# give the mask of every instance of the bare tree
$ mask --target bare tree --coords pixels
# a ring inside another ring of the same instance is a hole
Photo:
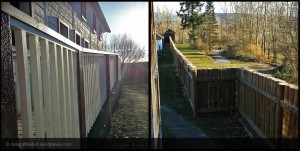
[[[110,39],[109,48],[110,52],[118,53],[120,56],[122,60],[122,63],[127,63],[136,62],[145,57],[146,51],[145,47],[143,47],[132,39],[128,34],[124,33],[125,34],[116,34],[112,35]]]

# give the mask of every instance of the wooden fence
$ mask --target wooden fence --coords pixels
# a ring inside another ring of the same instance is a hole
[[[237,80],[236,76],[237,68],[228,68],[226,69],[199,69],[197,70],[196,87],[195,91],[196,95],[196,99],[195,103],[196,103],[197,112],[200,113],[220,111],[225,111],[232,110],[236,109],[236,88]]]
[[[298,87],[287,83],[279,79],[275,78],[250,70],[242,69],[238,69],[238,75],[239,79],[238,92],[238,107],[240,112],[252,127],[254,127],[260,136],[266,138],[298,138]]]
[[[151,112],[150,110],[150,116],[151,122],[150,120],[151,129],[150,133],[151,143],[151,148],[157,149],[162,147],[161,143],[162,145],[161,139],[157,139],[162,137],[161,118],[160,105],[160,101],[159,82],[158,61],[157,52],[155,46],[156,48],[156,34],[155,30],[154,13],[154,7],[153,2],[150,2],[150,23],[151,29],[150,27],[151,32],[150,37],[151,35],[150,53],[151,57],[150,64],[150,79],[151,81],[150,86],[151,84],[150,96],[151,100],[150,105]]]
[[[182,82],[187,96],[192,107],[194,116],[196,116],[196,101],[195,103],[196,98],[195,93],[196,81],[195,81],[197,74],[197,70],[195,66],[193,66],[183,54],[179,52],[175,46],[171,38],[170,41],[170,50],[171,50],[175,65],[176,65],[179,76]]]
[[[287,83],[285,81],[263,74],[242,68],[210,69],[200,69],[194,70],[194,67],[188,63],[187,59],[178,51],[171,39],[170,40],[170,46],[180,79],[181,79],[195,115],[201,113],[234,110],[238,110],[251,127],[256,131],[260,138],[298,138],[298,87]]]
[[[17,94],[16,101],[20,103],[20,121],[19,125],[22,138],[82,138],[87,137],[102,107],[109,99],[110,91],[121,78],[121,60],[117,54],[92,50],[64,43],[64,41],[57,42],[50,40],[42,35],[38,35],[20,28],[14,24],[11,26],[14,33],[15,45],[13,46],[13,56],[15,56],[15,73],[16,79],[15,81]]]
[[[122,66],[122,78],[123,78],[122,82],[125,84],[145,83],[147,83],[149,82],[149,63],[147,62],[137,62],[133,63],[123,63]]]

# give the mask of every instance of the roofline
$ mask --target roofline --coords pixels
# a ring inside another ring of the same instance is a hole
[[[90,2],[96,11],[100,19],[101,20],[105,23],[103,25],[104,29],[103,29],[104,31],[102,32],[108,32],[110,33],[111,31],[109,27],[105,17],[101,8],[100,4],[97,2]]]

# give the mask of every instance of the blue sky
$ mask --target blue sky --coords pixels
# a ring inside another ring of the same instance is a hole
[[[146,55],[144,59],[143,58],[144,61],[148,60],[148,56],[149,42],[148,37],[149,39],[149,27],[148,29],[149,24],[148,5],[149,7],[148,2],[99,2],[100,5],[105,17],[108,24],[111,30],[111,33],[107,36],[114,34],[123,33],[127,33],[137,42],[142,46],[145,46],[146,51]]]

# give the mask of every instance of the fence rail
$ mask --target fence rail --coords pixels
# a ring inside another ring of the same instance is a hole
[[[170,38],[170,46],[174,61],[178,71],[179,76],[182,80],[187,95],[192,105],[192,108],[195,114],[211,112],[215,112],[233,110],[238,110],[244,118],[260,137],[265,138],[298,138],[298,87],[287,83],[285,81],[263,74],[242,68],[210,69],[200,69],[194,70],[193,66],[189,64],[186,58],[178,51],[173,42]]]
[[[73,49],[74,47],[69,47],[52,41],[40,35],[34,34],[19,27],[18,25],[12,24],[13,36],[15,43],[13,47],[13,53],[15,57],[15,82],[17,94],[16,100],[20,105],[20,114],[19,121],[20,137],[25,138],[72,138],[87,137],[104,103],[107,102],[109,92],[121,78],[121,60],[117,54],[109,53],[82,48],[80,49]],[[80,98],[80,91],[83,91],[82,96],[84,97]],[[83,57],[82,61],[79,56],[79,52]]]

